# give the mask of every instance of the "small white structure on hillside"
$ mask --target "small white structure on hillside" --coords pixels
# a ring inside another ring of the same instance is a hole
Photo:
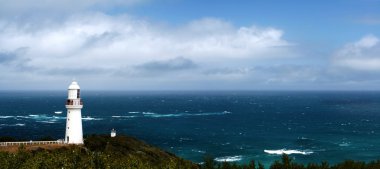
[[[69,87],[68,88],[68,98],[66,102],[67,113],[66,126],[65,143],[68,144],[83,144],[83,138],[82,121],[81,110],[83,107],[83,102],[81,101],[80,94],[80,88],[77,82],[73,81]]]
[[[116,131],[117,130],[113,129],[111,131],[111,135],[110,133],[111,137],[116,137]]]

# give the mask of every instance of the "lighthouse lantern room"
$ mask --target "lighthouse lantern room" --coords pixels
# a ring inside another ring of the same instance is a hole
[[[77,82],[73,81],[68,88],[68,98],[66,102],[67,114],[66,122],[66,126],[65,143],[68,144],[83,144],[83,139],[82,122],[81,109],[83,108],[83,104],[80,97],[80,88]]]

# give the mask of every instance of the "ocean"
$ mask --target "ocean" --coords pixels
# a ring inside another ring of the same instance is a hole
[[[318,162],[326,161],[332,164],[348,159],[368,161],[380,159],[380,92],[308,91],[178,91],[161,92],[157,91],[143,92],[90,91],[82,90],[81,94],[84,104],[82,111],[84,134],[109,134],[111,129],[115,128],[118,134],[124,134],[132,136],[189,160],[196,162],[202,162],[204,156],[213,156],[218,161],[230,161],[240,163],[246,163],[253,159],[267,165],[275,160],[280,159],[282,153],[287,153],[299,163]],[[66,90],[61,91],[0,91],[0,136],[10,136],[27,140],[33,140],[46,136],[64,139],[66,110],[64,105],[67,95]],[[62,111],[62,114],[55,114],[56,111]]]

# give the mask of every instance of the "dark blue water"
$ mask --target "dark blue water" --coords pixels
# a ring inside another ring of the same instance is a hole
[[[229,160],[241,163],[247,162],[252,159],[267,163],[279,158],[275,153],[286,151],[298,162],[317,162],[326,161],[334,163],[347,159],[362,160],[366,161],[380,159],[380,92],[259,92],[255,91],[243,92],[110,92],[82,91],[82,97],[84,101],[84,107],[82,111],[84,134],[99,133],[109,133],[111,129],[116,128],[117,132],[133,136],[190,160],[200,162],[206,154],[212,155],[218,160]],[[4,91],[0,92],[0,136],[10,136],[30,140],[48,136],[59,138],[64,137],[66,111],[64,106],[67,93],[63,91],[38,92]],[[54,111],[63,111],[63,114],[55,114]]]

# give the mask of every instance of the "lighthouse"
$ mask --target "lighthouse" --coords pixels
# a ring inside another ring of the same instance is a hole
[[[80,97],[80,88],[77,82],[73,81],[68,88],[68,98],[66,102],[67,114],[66,122],[66,126],[65,143],[68,144],[83,144],[83,139],[82,122],[81,109],[83,108],[83,104]]]

